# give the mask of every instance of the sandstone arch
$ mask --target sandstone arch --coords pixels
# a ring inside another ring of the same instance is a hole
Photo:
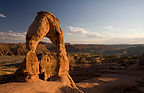
[[[16,80],[21,81],[36,81],[40,78],[38,77],[39,71],[39,63],[35,52],[38,44],[42,39],[44,37],[45,37],[49,38],[56,47],[57,49],[57,60],[58,64],[57,69],[57,75],[56,73],[57,78],[55,79],[62,81],[60,82],[67,84],[65,85],[69,85],[74,88],[77,88],[75,84],[70,76],[68,72],[69,70],[69,61],[67,57],[64,41],[63,32],[59,25],[59,21],[52,13],[45,11],[42,11],[38,12],[36,17],[34,21],[30,26],[27,33],[26,38],[26,47],[28,50],[28,52],[25,59],[22,64],[21,68],[16,71],[15,74]]]

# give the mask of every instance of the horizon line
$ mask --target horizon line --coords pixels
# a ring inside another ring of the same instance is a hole
[[[92,43],[94,44],[90,43],[69,43],[65,42],[65,44],[76,45],[144,45],[144,44],[140,43],[142,44],[98,44]],[[8,44],[23,44],[25,43],[15,42],[0,42],[1,45],[1,43]],[[42,43],[49,43],[54,44],[51,42],[43,42],[42,40]],[[39,43],[41,43],[40,41]]]

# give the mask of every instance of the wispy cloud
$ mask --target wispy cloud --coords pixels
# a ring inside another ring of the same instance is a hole
[[[4,14],[0,13],[0,17],[5,18],[6,16]]]
[[[120,28],[116,27],[109,25],[111,26],[108,26],[104,27],[104,30],[112,31],[116,30],[114,31],[121,30]]]
[[[44,42],[51,42],[49,38],[45,37],[41,40]]]
[[[143,39],[144,41],[144,34],[143,29],[129,28],[118,27],[112,26],[108,26],[104,27],[104,30],[107,30],[102,34],[104,34],[106,38],[105,39],[104,41],[100,41],[106,44],[108,42],[110,44],[140,44],[144,43]]]
[[[132,29],[126,28],[124,28],[120,27],[122,28],[118,27],[120,28],[116,27],[118,28],[112,26],[108,26],[103,28],[106,30],[103,34],[107,37],[109,37],[114,38],[112,37],[120,38],[118,37],[123,38],[144,38],[144,34],[143,29],[134,29],[130,28]]]
[[[88,31],[88,29],[77,27],[68,27],[69,31],[66,33],[69,35],[78,34],[84,37],[93,38],[100,38],[105,37],[103,35],[96,32],[92,32]]]
[[[25,42],[25,40],[26,32],[21,33],[19,32],[14,32],[10,30],[9,32],[0,32],[0,41],[3,42]]]

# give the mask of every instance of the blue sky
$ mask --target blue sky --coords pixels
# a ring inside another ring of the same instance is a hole
[[[49,11],[53,13],[56,17],[60,19],[60,25],[64,32],[65,42],[74,43],[79,43],[100,44],[144,44],[144,0],[0,0],[0,42],[25,42],[25,36],[29,26],[33,22],[37,12],[40,11]],[[43,41],[48,41],[45,37]]]

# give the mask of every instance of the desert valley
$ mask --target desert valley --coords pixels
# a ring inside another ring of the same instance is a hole
[[[140,60],[143,58],[144,49],[144,45],[100,45],[92,44],[94,45],[88,44],[66,44],[66,49],[68,53],[68,57],[70,61],[70,70],[69,72],[79,89],[80,89],[86,93],[97,93],[94,91],[98,91],[98,93],[143,93],[144,91],[144,67]],[[25,45],[25,44],[18,43],[20,44],[12,43],[14,44],[6,43],[1,43],[0,46],[0,63],[1,65],[0,70],[1,68],[0,76],[1,74],[0,80],[2,85],[9,82],[15,71],[20,67],[21,63],[24,59],[27,51]],[[41,42],[40,42],[37,48],[36,52],[39,59],[40,60],[43,53],[49,53],[54,56],[55,56],[56,47],[51,43]],[[49,69],[46,73],[51,73],[53,76],[55,72]],[[52,77],[47,80],[51,81]],[[15,89],[11,90],[15,92]],[[31,90],[34,91],[38,91],[36,90]],[[40,79],[43,80],[43,78]]]

